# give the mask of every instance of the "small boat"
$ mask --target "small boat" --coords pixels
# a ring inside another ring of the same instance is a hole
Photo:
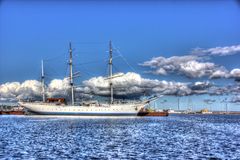
[[[138,116],[168,116],[169,114],[170,113],[166,110],[160,110],[162,111],[158,110],[155,110],[143,109],[144,110],[140,110],[140,113],[139,111]]]
[[[25,114],[24,109],[25,108],[19,107],[15,107],[13,108],[8,110],[4,110],[0,111],[0,115],[24,115]]]

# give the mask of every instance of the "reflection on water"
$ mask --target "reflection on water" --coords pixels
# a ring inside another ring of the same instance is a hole
[[[30,116],[0,116],[0,158],[27,159],[90,159],[98,158],[103,159],[132,159],[130,158],[142,159],[198,159],[218,158],[223,159],[235,159],[240,157],[240,116],[236,115],[232,116],[228,115],[172,115],[168,117],[145,117],[141,118],[129,117],[84,117]]]

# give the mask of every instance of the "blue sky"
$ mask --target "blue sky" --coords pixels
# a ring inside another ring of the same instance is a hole
[[[41,59],[45,59],[48,70],[49,78],[63,78],[66,74],[66,61],[69,41],[73,42],[75,63],[81,63],[99,60],[107,57],[108,41],[112,40],[115,47],[118,48],[127,60],[135,69],[135,71],[145,78],[182,82],[212,81],[217,84],[226,85],[235,83],[233,79],[226,79],[210,80],[206,77],[196,78],[191,78],[174,73],[166,75],[146,74],[148,68],[138,65],[155,57],[163,57],[182,56],[191,54],[192,50],[198,47],[205,49],[228,46],[238,45],[240,42],[240,5],[239,1],[231,0],[226,1],[216,0],[192,1],[188,0],[180,1],[155,0],[149,1],[142,0],[118,1],[59,1],[26,1],[2,0],[0,6],[0,84],[16,81],[21,82],[30,79],[40,79],[40,63]],[[240,55],[235,54],[228,56],[211,57],[210,62],[223,66],[230,71],[235,68],[240,68],[239,61]],[[78,70],[82,71],[82,75],[81,80],[85,80],[90,78],[94,75],[98,76],[103,74],[106,66],[104,63],[96,63],[82,67],[76,66]],[[116,59],[116,65],[122,72],[133,71],[130,67],[120,60]]]

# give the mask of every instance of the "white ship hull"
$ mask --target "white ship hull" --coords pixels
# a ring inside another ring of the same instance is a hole
[[[23,102],[18,103],[29,111],[35,113],[35,114],[48,115],[69,115],[90,116],[136,116],[139,112],[139,111],[146,105],[142,103],[136,104],[110,104],[112,105],[107,104],[99,106],[100,105],[82,106],[75,106],[63,105],[59,105],[48,103],[37,103]]]

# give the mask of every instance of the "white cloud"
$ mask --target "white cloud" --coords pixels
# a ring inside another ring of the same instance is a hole
[[[211,79],[224,78],[228,78],[229,76],[229,74],[227,70],[223,68],[224,69],[220,69],[213,72],[210,76]]]
[[[199,62],[195,60],[191,60],[193,61],[187,61],[189,62],[178,64],[180,65],[179,72],[189,77],[194,78],[198,78],[206,76],[209,76],[215,69],[216,71],[216,67],[214,63],[204,62]]]
[[[232,55],[240,53],[240,45],[231,45],[233,46],[217,47],[213,48],[205,49],[198,48],[193,51],[193,54],[198,55],[203,55],[218,56],[223,56]]]
[[[37,97],[41,95],[41,83],[35,80],[26,80],[26,81],[20,84],[19,82],[11,82],[0,85],[0,97],[3,98],[7,98],[12,99],[21,98],[19,99],[32,98]]]
[[[60,96],[60,97],[64,95],[65,96],[66,96],[70,88],[69,81],[70,80],[66,78],[62,80],[60,79],[55,79],[50,82],[47,89],[46,88],[47,94],[50,97],[56,97]]]
[[[167,75],[167,71],[165,69],[161,68],[160,68],[156,70],[155,73],[156,74],[163,75]]]
[[[0,92],[1,98],[16,98],[17,94],[18,96],[18,91],[20,87],[21,84],[18,82],[10,82],[0,85]]]
[[[187,83],[174,82],[168,81],[163,81],[148,79],[143,78],[138,74],[130,72],[129,72],[120,77],[116,78],[112,80],[113,85],[114,89],[114,94],[120,96],[140,96],[146,94],[156,94],[177,95],[184,95],[191,94],[191,90],[189,88]],[[109,95],[110,91],[109,90],[109,82],[102,77],[95,77],[90,79],[83,82],[85,91],[99,95]]]
[[[42,90],[41,82],[34,80],[27,80],[22,83],[16,82],[10,82],[0,85],[0,98],[3,99],[7,100],[26,99],[34,99],[41,100]],[[68,94],[66,92],[69,87],[69,84],[67,79],[59,80],[61,79],[54,79],[56,80],[52,80],[46,89],[46,92],[49,97],[60,96]]]
[[[20,85],[18,98],[23,99],[28,98],[26,97],[34,98],[40,96],[41,96],[41,83],[39,81],[33,80],[28,80],[24,82]]]
[[[204,82],[198,82],[200,81],[194,83],[192,89],[194,87],[195,90],[201,89],[205,89],[208,88],[213,85],[213,84],[208,81]]]
[[[169,73],[174,73],[186,76],[190,78],[199,78],[203,77],[216,78],[221,78],[225,76],[228,72],[224,67],[220,67],[215,64],[211,62],[203,62],[203,59],[199,57],[191,55],[187,56],[175,56],[167,58],[163,57],[157,57],[153,58],[149,61],[143,62],[145,63],[139,64],[145,67],[148,67],[152,70],[147,72],[159,75],[166,75]]]
[[[209,94],[212,95],[239,95],[240,93],[240,83],[233,83],[235,84],[231,84],[226,86],[220,86],[222,87],[218,86],[219,87],[215,86],[212,86],[209,91]]]
[[[213,86],[213,84],[208,81],[204,82],[196,82],[192,84],[190,88],[191,88],[192,92],[192,94],[206,94],[210,91],[207,90]]]
[[[231,78],[235,78],[236,81],[240,81],[240,69],[236,68],[236,69],[231,70],[230,75]]]
[[[41,83],[35,80],[28,80],[22,83],[16,82],[11,82],[0,85],[0,97],[3,98],[10,100],[17,99],[23,99],[27,98],[29,99],[39,97],[41,94]]]

